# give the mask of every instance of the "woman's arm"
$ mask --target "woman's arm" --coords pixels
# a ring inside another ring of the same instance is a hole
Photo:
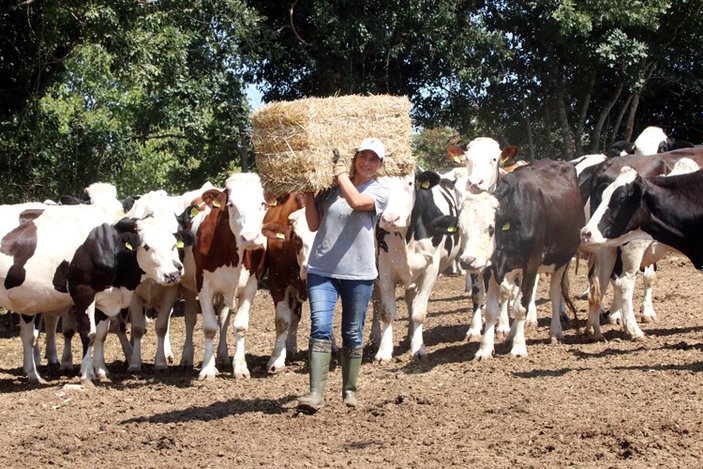
[[[353,210],[360,211],[375,211],[375,202],[373,198],[367,195],[360,193],[351,181],[347,173],[342,173],[337,176],[337,180],[342,194],[349,205]]]
[[[315,232],[319,229],[320,223],[320,214],[316,204],[315,196],[315,192],[304,192],[305,200],[305,211],[307,224],[310,231]]]

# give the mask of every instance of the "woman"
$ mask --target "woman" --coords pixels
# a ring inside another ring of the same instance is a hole
[[[351,407],[356,406],[356,385],[362,357],[362,335],[367,308],[377,274],[374,241],[374,229],[377,218],[386,206],[389,192],[375,178],[383,163],[385,152],[383,143],[377,138],[367,138],[362,141],[354,156],[351,177],[348,165],[338,159],[333,167],[338,186],[315,198],[314,193],[306,193],[306,218],[311,231],[317,231],[308,263],[307,280],[311,311],[311,328],[309,350],[310,394],[300,399],[298,409],[312,414],[324,405],[324,391],[331,356],[332,326],[337,298],[342,297],[342,367],[344,403]]]

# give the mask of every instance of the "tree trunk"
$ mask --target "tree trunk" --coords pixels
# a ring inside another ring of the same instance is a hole
[[[576,156],[580,156],[583,155],[583,146],[582,142],[583,138],[585,123],[587,116],[593,89],[595,85],[596,77],[595,70],[590,75],[580,114],[578,120],[575,133],[575,148]]]
[[[618,132],[622,122],[623,117],[631,102],[633,98],[633,94],[630,94],[621,108],[615,121],[612,128],[612,134],[609,142],[609,146],[613,144],[616,140],[618,136]]]
[[[531,121],[529,115],[528,107],[524,99],[522,99],[521,103],[523,111],[525,124],[528,143],[529,152],[528,161],[532,164],[535,160],[535,151],[533,138],[531,126]]]
[[[556,92],[556,105],[559,118],[563,143],[561,150],[563,159],[567,160],[572,158],[575,152],[573,138],[568,120],[568,115],[566,105],[566,97],[565,88],[560,74]]]
[[[630,106],[626,125],[624,138],[629,141],[632,141],[632,137],[634,130],[636,114],[642,92],[646,86],[647,81],[650,79],[657,67],[655,61],[650,64],[643,64],[642,72],[640,76],[642,84],[634,93]]]
[[[600,147],[600,140],[603,126],[612,108],[619,98],[624,86],[624,80],[621,80],[618,85],[611,99],[602,110],[595,127],[592,136],[590,153],[596,153]]]

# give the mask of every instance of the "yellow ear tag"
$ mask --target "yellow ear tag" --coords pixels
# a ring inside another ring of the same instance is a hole
[[[182,240],[178,240],[180,241],[177,241],[176,246],[177,249],[183,249],[185,246],[184,242]]]
[[[281,239],[281,240],[285,239],[285,235],[286,234],[278,232],[280,233],[276,233],[275,237],[277,238],[275,239]]]
[[[429,181],[425,181],[421,184],[421,188],[424,189],[429,189],[430,187],[430,183]]]
[[[275,199],[267,205],[269,205],[269,207],[273,207],[277,206],[277,199]]]
[[[132,243],[126,242],[125,243],[125,248],[131,251],[134,249],[132,245],[130,244]]]
[[[213,202],[213,207],[218,208],[219,208],[222,206],[218,203],[220,202],[214,201]]]
[[[192,207],[190,212],[190,216],[193,217],[197,216],[199,213],[199,209],[196,207]]]
[[[506,231],[510,229],[510,223],[505,223],[501,228],[502,231]]]
[[[450,226],[447,228],[447,232],[450,233],[455,233],[457,230],[458,229],[454,226]]]

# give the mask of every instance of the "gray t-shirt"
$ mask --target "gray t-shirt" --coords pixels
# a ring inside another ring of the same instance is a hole
[[[317,202],[321,215],[321,222],[313,243],[308,265],[308,272],[331,278],[354,280],[374,280],[378,275],[376,267],[374,229],[378,217],[386,207],[388,200],[388,189],[376,180],[372,179],[357,187],[358,192],[373,197],[375,204],[375,211],[353,211],[337,186],[322,196]]]

